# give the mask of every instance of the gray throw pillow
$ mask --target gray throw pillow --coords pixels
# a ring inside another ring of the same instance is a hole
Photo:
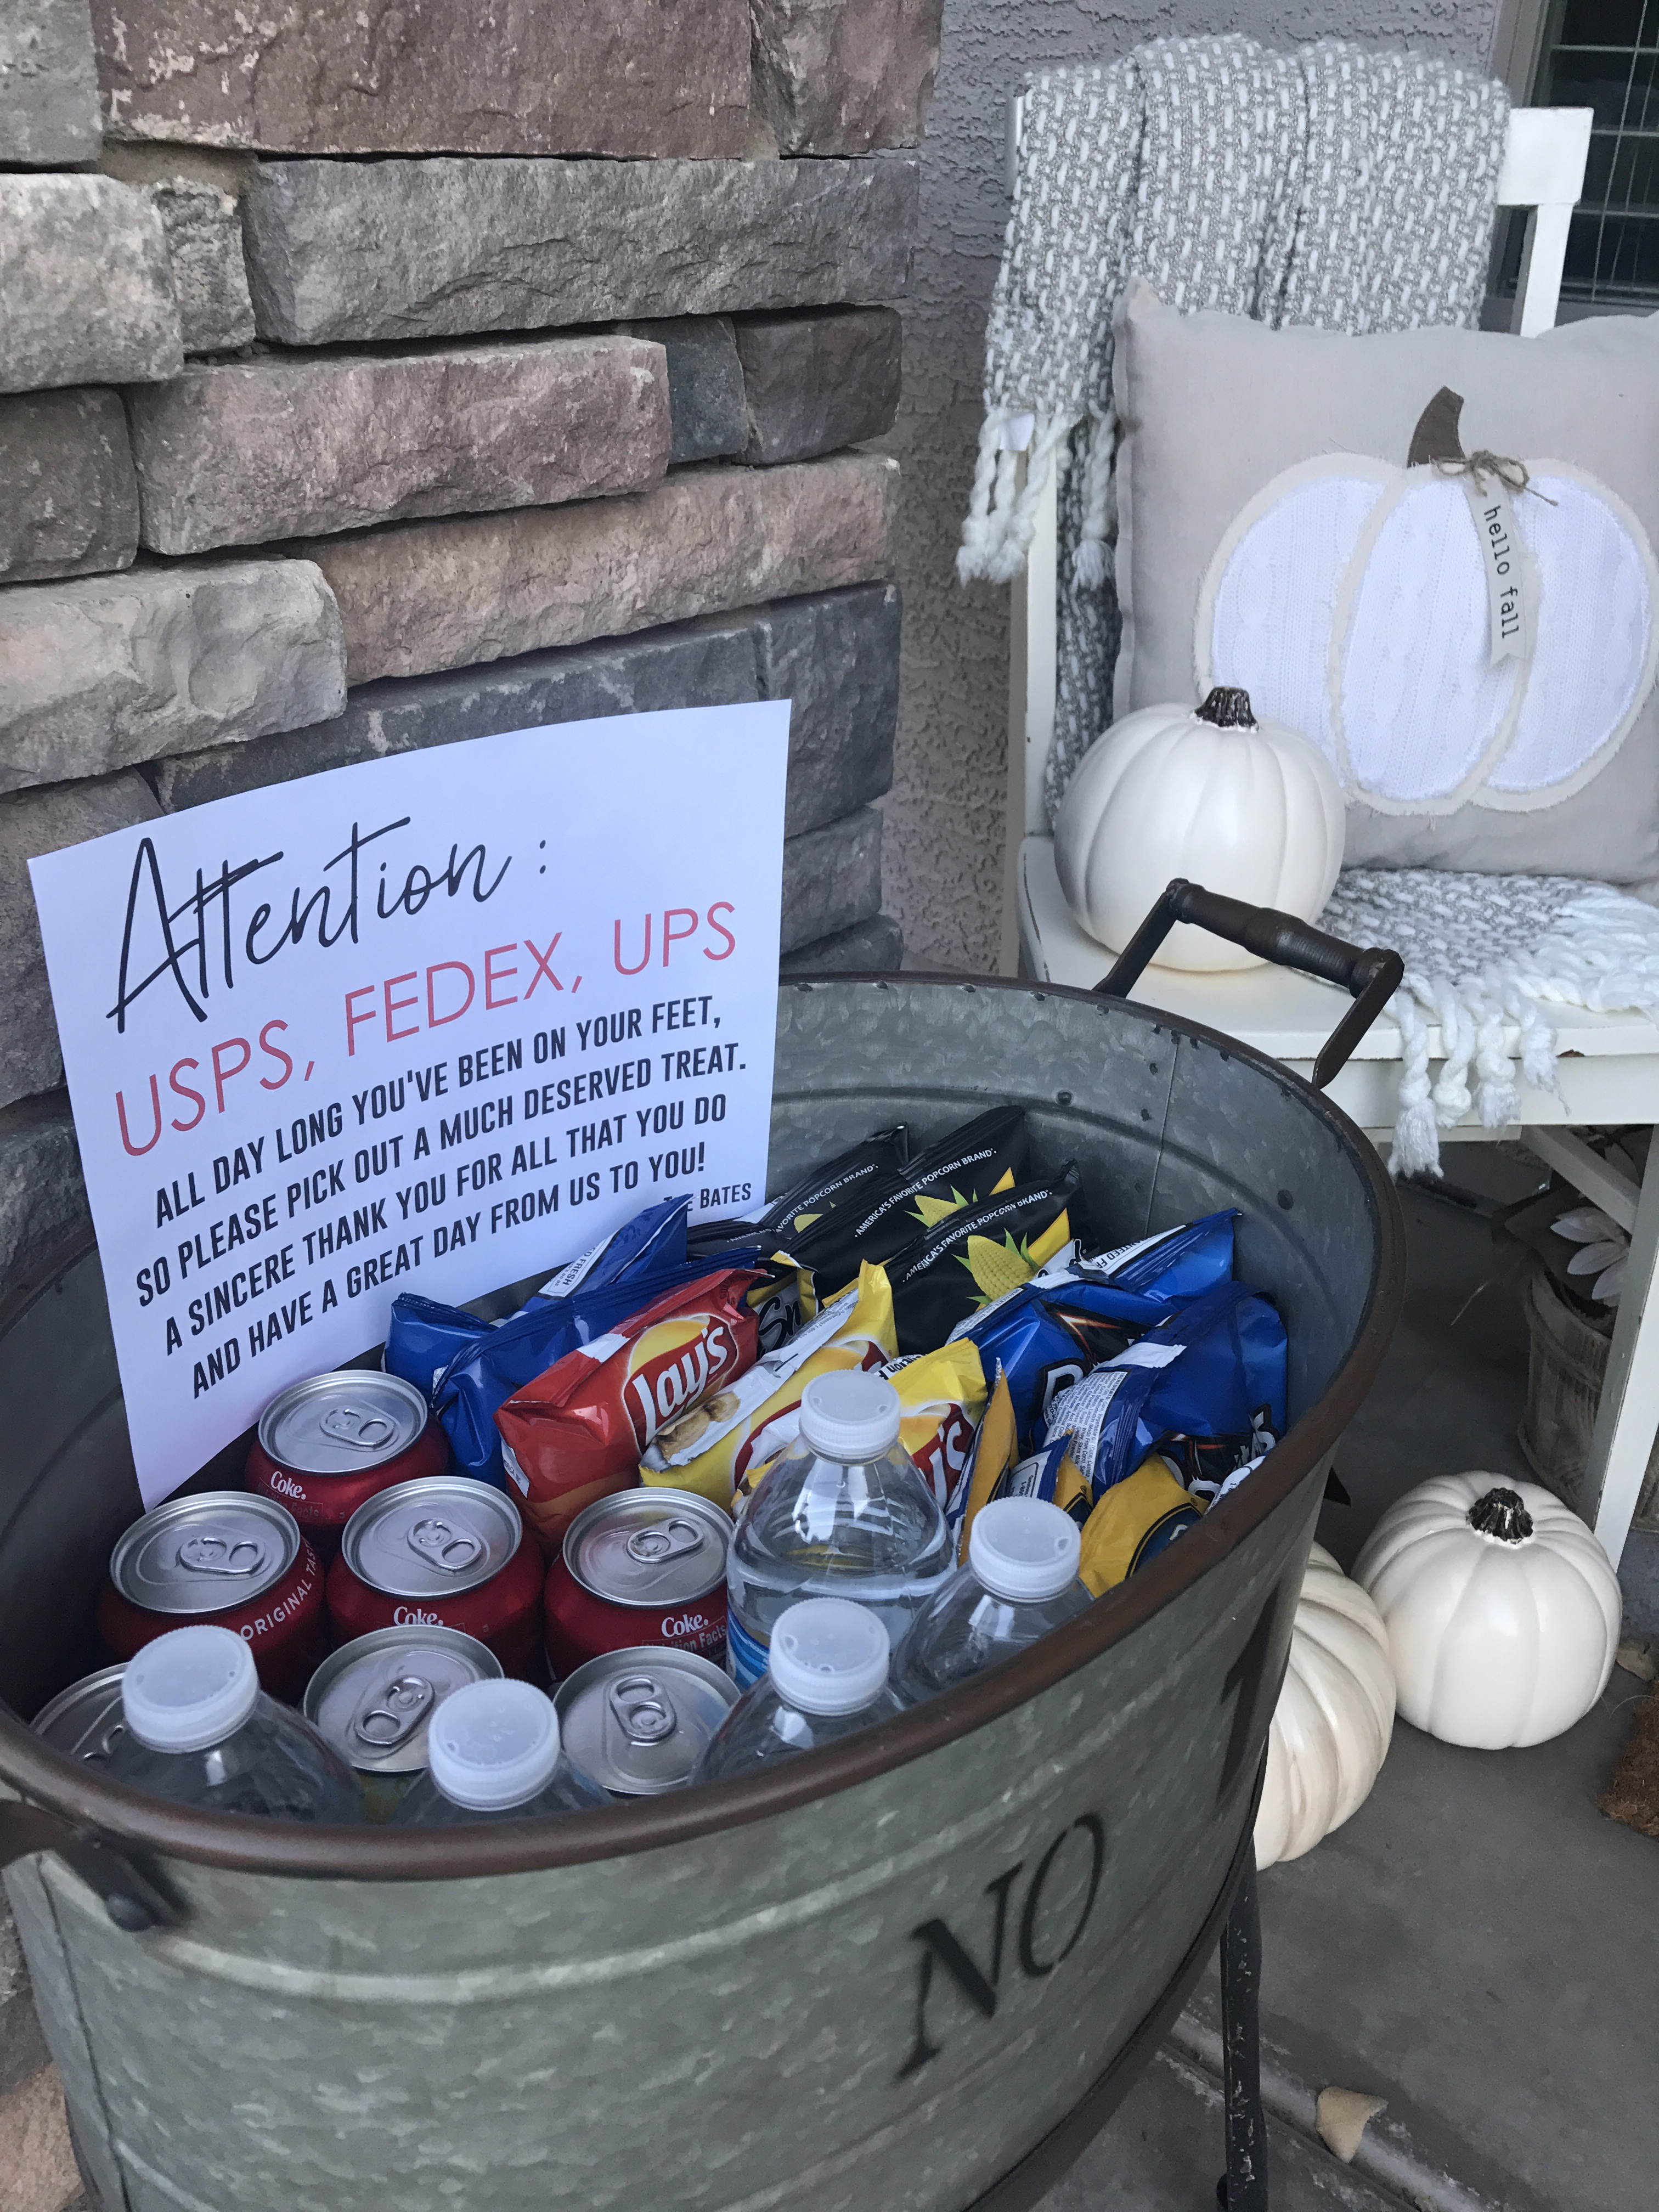
[[[1243,685],[1259,714],[1303,730],[1330,758],[1347,800],[1346,864],[1570,874],[1636,884],[1659,875],[1659,318],[1589,319],[1532,338],[1439,328],[1361,337],[1168,309],[1137,279],[1119,307],[1115,382],[1121,426],[1117,578],[1123,621],[1115,711],[1201,697],[1213,683]]]

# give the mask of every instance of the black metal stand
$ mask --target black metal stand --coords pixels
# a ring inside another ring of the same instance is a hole
[[[1224,2055],[1226,2172],[1217,2184],[1216,2198],[1223,2212],[1268,2212],[1266,2124],[1261,2094],[1259,2013],[1261,1960],[1261,1919],[1254,1850],[1247,1838],[1245,1863],[1221,1936],[1222,2036]]]

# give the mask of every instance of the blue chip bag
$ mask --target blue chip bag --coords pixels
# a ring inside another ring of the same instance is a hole
[[[1124,1352],[1054,1399],[1044,1442],[1069,1434],[1072,1454],[1097,1500],[1156,1450],[1169,1459],[1178,1478],[1196,1495],[1212,1498],[1245,1466],[1262,1455],[1285,1431],[1286,1342],[1283,1322],[1270,1299],[1247,1285],[1228,1282],[1170,1313]]]
[[[968,1318],[951,1332],[951,1340],[965,1335],[977,1345],[988,1375],[1000,1365],[1008,1380],[1021,1455],[1030,1455],[1042,1441],[1054,1401],[1098,1364],[1120,1356],[1147,1330],[1167,1318],[1171,1304],[1189,1300],[1230,1280],[1232,1268],[1235,1214],[1230,1210],[1085,1259],[1072,1249],[1060,1253],[1029,1280]]]

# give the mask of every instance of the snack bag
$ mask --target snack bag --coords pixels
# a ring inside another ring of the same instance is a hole
[[[1097,1366],[1122,1354],[1137,1339],[1167,1318],[1170,1309],[1158,1299],[1119,1291],[1109,1284],[1082,1281],[1050,1266],[1024,1287],[957,1327],[950,1341],[976,1343],[987,1367],[1000,1364],[1007,1377],[1018,1427],[1020,1452],[1030,1453],[1041,1442],[1055,1399]]]
[[[983,1368],[977,1346],[958,1343],[921,1355],[890,1361],[881,1371],[899,1394],[902,1412],[899,1442],[932,1486],[937,1502],[945,1509],[967,1467],[988,1400]]]
[[[1029,1278],[1073,1239],[1071,1209],[1076,1203],[1081,1176],[1071,1163],[1056,1180],[1015,1187],[981,1204],[953,1211],[888,1262],[901,1352],[921,1352],[944,1342],[959,1321]]]
[[[571,1518],[593,1499],[635,1482],[639,1459],[661,1430],[706,1399],[724,1393],[755,1361],[756,1328],[744,1297],[754,1279],[750,1270],[721,1270],[659,1296],[616,1328],[564,1357],[503,1403],[495,1417],[503,1441],[504,1470],[521,1499],[521,1511],[550,1554],[557,1550]]]
[[[967,1562],[969,1531],[978,1509],[998,1493],[999,1486],[1011,1473],[1018,1461],[1016,1421],[1006,1376],[999,1370],[969,1459],[945,1507],[947,1526],[957,1540],[957,1564]]]
[[[876,1132],[844,1153],[815,1169],[769,1204],[753,1225],[756,1230],[779,1236],[804,1232],[817,1218],[837,1206],[857,1205],[862,1196],[904,1177],[909,1159],[909,1131],[902,1122],[887,1130]]]
[[[1204,1509],[1182,1486],[1166,1461],[1155,1454],[1145,1459],[1131,1475],[1106,1490],[1088,1516],[1082,1528],[1079,1577],[1097,1597],[1120,1583],[1164,1549],[1201,1517]]]
[[[878,1267],[862,1267],[857,1288],[830,1304],[783,1347],[759,1360],[727,1390],[659,1435],[640,1461],[639,1474],[644,1483],[692,1490],[735,1511],[740,1500],[736,1495],[753,1465],[757,1475],[794,1437],[800,1399],[807,1383],[821,1374],[842,1369],[879,1367],[894,1354],[891,1299],[884,1273]]]
[[[1073,1268],[1079,1281],[1108,1282],[1121,1289],[1169,1302],[1188,1299],[1232,1279],[1237,1209],[1229,1209],[1114,1249],[1077,1259]]]
[[[913,1161],[908,1170],[854,1204],[842,1203],[801,1231],[780,1235],[781,1249],[799,1270],[801,1312],[807,1316],[852,1285],[861,1262],[884,1263],[946,1215],[1013,1188],[1027,1149],[1023,1109],[1011,1107],[991,1109],[947,1135]]]
[[[1283,1322],[1271,1302],[1246,1285],[1227,1283],[1174,1311],[1115,1359],[1102,1365],[1054,1400],[1047,1429],[1048,1439],[1066,1432],[1097,1501],[1169,1438],[1231,1439],[1261,1455],[1284,1431],[1286,1349]]]

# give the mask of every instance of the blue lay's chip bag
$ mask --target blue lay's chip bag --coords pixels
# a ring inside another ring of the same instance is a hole
[[[686,1218],[691,1200],[689,1196],[667,1200],[642,1211],[611,1235],[554,1273],[518,1311],[533,1312],[570,1295],[585,1284],[595,1288],[684,1261],[687,1257]],[[505,1323],[489,1323],[466,1310],[406,1292],[393,1301],[382,1363],[385,1370],[415,1385],[430,1401],[440,1377],[457,1353]]]
[[[1229,1282],[1170,1312],[1116,1358],[1101,1365],[1053,1401],[1044,1442],[1065,1437],[1096,1502],[1155,1451],[1169,1462],[1173,1475],[1196,1498],[1213,1497],[1230,1476],[1262,1455],[1285,1431],[1286,1344],[1283,1322],[1271,1301],[1249,1286]]]

